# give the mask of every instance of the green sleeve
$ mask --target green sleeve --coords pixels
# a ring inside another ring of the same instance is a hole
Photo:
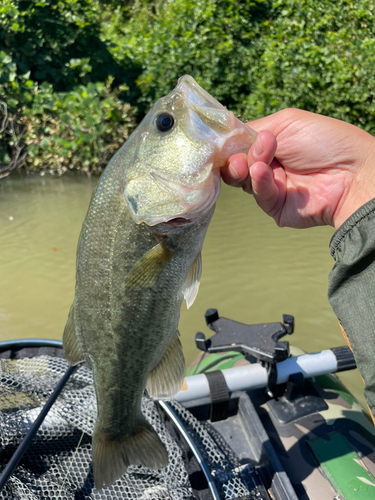
[[[350,342],[358,368],[364,380],[365,386],[364,393],[371,412],[375,417],[375,198],[361,207],[342,224],[332,237],[330,244],[330,251],[335,260],[335,264],[329,276],[328,299],[342,327],[346,333]]]

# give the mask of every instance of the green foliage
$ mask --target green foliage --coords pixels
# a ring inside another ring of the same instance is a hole
[[[39,86],[28,79],[18,90],[22,93],[14,95],[7,100],[8,110],[0,103],[0,178],[15,168],[23,166],[30,170],[44,170],[61,174],[70,169],[81,170],[89,173],[102,171],[111,157],[128,137],[135,125],[134,110],[128,103],[124,103],[117,98],[118,93],[126,89],[121,87],[115,91],[111,91],[112,78],[104,85],[100,83],[90,83],[86,86],[81,85],[69,92],[62,93],[54,92],[51,84],[45,82]]]
[[[15,168],[25,166],[33,170],[46,169],[61,173],[70,168],[92,171],[101,170],[110,157],[129,135],[130,128],[134,127],[133,108],[118,99],[118,94],[130,92],[126,80],[135,78],[124,57],[121,66],[111,56],[106,45],[99,39],[102,8],[98,0],[3,0],[0,10],[0,178]]]
[[[139,1],[133,5],[131,22],[117,32],[112,28],[106,31],[117,39],[117,46],[110,49],[118,61],[124,53],[143,68],[136,82],[142,93],[140,101],[147,106],[155,99],[170,90],[179,76],[185,73],[192,74],[202,86],[243,118],[252,119],[289,107],[298,107],[349,121],[375,134],[375,117],[373,72],[375,55],[374,0],[335,0],[273,0],[156,0],[152,5]]]
[[[374,21],[375,5],[372,0],[362,0],[355,2],[347,0],[338,0],[334,2],[327,0],[316,1],[310,0],[279,0],[274,3],[273,19],[269,23],[269,32],[264,40],[264,51],[257,64],[258,79],[256,85],[243,103],[243,113],[249,116],[259,116],[292,106],[342,119],[362,127],[375,135],[375,106],[373,97],[375,88],[373,73],[375,58],[375,28]]]
[[[374,0],[320,0],[145,0],[115,2],[111,0],[2,0],[0,7],[0,100],[7,104],[8,116],[4,115],[4,105],[0,104],[0,174],[23,164],[33,169],[52,169],[61,172],[69,168],[101,169],[109,156],[127,136],[133,125],[134,112],[138,121],[157,98],[169,92],[182,74],[189,73],[208,91],[244,119],[252,119],[289,107],[298,107],[349,121],[375,134],[375,116],[373,72],[375,55]]]
[[[265,0],[155,0],[151,5],[140,0],[133,5],[131,21],[119,29],[120,23],[107,24],[102,33],[109,39],[116,40],[116,46],[111,47],[111,52],[119,63],[124,53],[142,70],[136,82],[142,93],[136,104],[144,110],[156,99],[169,92],[182,74],[191,74],[208,91],[230,108],[237,110],[239,104],[256,84],[256,76],[253,70],[254,63],[262,54],[262,44],[258,42],[265,32],[263,24],[271,14],[271,3]]]
[[[60,174],[70,169],[81,170],[88,172],[101,172],[109,160],[129,136],[130,132],[134,127],[133,111],[130,105],[119,101],[110,89],[111,79],[104,85],[99,83],[76,87],[73,91],[66,93],[54,93],[50,84],[44,83],[36,91],[31,108],[26,109],[22,122],[25,126],[24,139],[28,151],[27,162],[28,167],[34,170],[51,170]],[[119,88],[118,92],[124,89]]]
[[[100,39],[101,26],[105,12],[98,0],[3,0],[0,10],[0,49],[12,57],[12,61],[17,67],[17,72],[23,74],[29,72],[31,79],[39,83],[46,81],[53,84],[55,90],[66,91],[79,84],[100,81],[104,83],[110,75],[116,79],[116,86],[127,82],[129,68],[126,57],[122,58],[121,65],[113,59],[106,44]]]

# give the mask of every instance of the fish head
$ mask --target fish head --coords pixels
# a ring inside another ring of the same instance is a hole
[[[157,101],[128,140],[132,153],[132,160],[127,163],[125,172],[124,195],[131,216],[136,223],[145,223],[150,226],[171,221],[189,221],[204,217],[214,204],[220,192],[220,167],[225,165],[230,155],[241,152],[247,152],[256,138],[256,133],[238,119],[199,85],[191,76],[185,75],[179,79],[178,83],[172,92]]]

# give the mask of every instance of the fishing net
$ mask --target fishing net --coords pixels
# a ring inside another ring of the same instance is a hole
[[[91,459],[92,455],[92,437],[96,414],[96,405],[91,370],[82,365],[72,376],[48,414],[31,445],[0,494],[0,498],[15,499],[77,500],[82,499],[140,499],[145,500],[170,499],[177,500],[210,498],[207,485],[198,491],[191,478],[198,476],[199,466],[157,403],[144,396],[142,403],[142,410],[146,418],[156,431],[168,451],[169,463],[166,468],[156,471],[140,466],[133,466],[112,486],[97,491],[94,487]],[[14,359],[0,359],[0,470],[3,470],[68,367],[64,359],[55,355],[42,354],[37,356]],[[212,474],[222,499],[259,498],[255,483],[250,485],[243,480],[243,466],[215,429],[207,423],[198,422],[180,403],[172,402],[173,407],[199,449]]]

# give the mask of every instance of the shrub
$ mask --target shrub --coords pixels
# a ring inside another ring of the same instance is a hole
[[[292,106],[342,119],[362,127],[375,135],[375,117],[373,68],[375,64],[375,29],[374,20],[375,6],[373,0],[362,0],[355,2],[344,0],[322,0],[318,2],[311,0],[277,0],[273,5],[273,19],[269,21],[269,32],[263,40],[264,50],[262,56],[256,63],[258,78],[255,86],[242,105],[242,112],[248,116],[259,116]]]
[[[29,73],[30,79],[39,83],[47,82],[52,84],[56,92],[69,90],[80,84],[86,85],[90,82],[105,82],[109,76],[114,76],[117,85],[132,84],[126,57],[122,57],[121,65],[110,55],[109,48],[101,39],[101,26],[106,12],[111,10],[111,3],[97,0],[2,0],[0,7],[0,50],[11,56],[19,74]]]
[[[109,48],[120,65],[123,53],[143,69],[136,81],[142,94],[138,102],[145,108],[154,100],[170,90],[180,75],[190,73],[211,93],[238,114],[248,120],[289,107],[297,107],[343,119],[375,133],[375,117],[373,72],[375,53],[375,26],[373,19],[375,8],[373,0],[337,0],[333,2],[329,0],[276,0],[272,2],[265,0],[156,0],[151,4],[139,0],[133,4],[131,21],[122,27],[103,27],[103,36],[116,43]]]
[[[28,152],[27,161],[28,167],[34,170],[46,170],[56,172],[60,174],[70,169],[81,170],[88,172],[101,172],[111,157],[128,137],[135,124],[132,107],[128,104],[122,102],[116,98],[116,93],[110,90],[111,79],[105,85],[98,83],[90,83],[86,86],[80,86],[67,93],[54,93],[51,85],[46,83],[35,89],[35,95],[31,107],[25,110],[21,123],[25,126],[24,139]],[[121,92],[124,88],[120,87],[117,92]]]
[[[135,2],[132,8],[130,21],[122,26],[118,22],[109,22],[103,26],[103,35],[109,42],[113,42],[109,49],[120,65],[124,53],[141,71],[136,81],[141,93],[136,105],[144,112],[156,99],[169,92],[182,74],[191,74],[209,92],[230,108],[238,112],[238,106],[256,84],[257,77],[252,68],[263,52],[262,45],[259,41],[268,29],[264,24],[271,14],[271,4],[267,0],[155,0],[152,4],[140,0]]]
[[[4,0],[0,6],[0,178],[15,168],[24,166],[32,170],[48,170],[61,173],[70,168],[92,171],[100,171],[111,156],[127,137],[134,124],[134,107],[117,99],[120,93],[126,94],[130,89],[125,82],[132,73],[124,71],[109,53],[106,45],[99,38],[102,7],[97,0],[24,1],[20,0]]]
[[[320,0],[140,0],[117,2],[109,0],[3,0],[0,7],[0,99],[8,105],[8,119],[0,119],[0,176],[22,163],[33,169],[50,169],[62,172],[68,168],[101,169],[109,156],[127,136],[134,123],[134,116],[138,121],[157,98],[169,92],[182,74],[189,73],[207,90],[243,119],[249,120],[292,106],[328,115],[351,122],[375,134],[374,85],[372,75],[375,61],[374,0]]]
[[[30,88],[33,84],[28,78],[29,74],[17,75],[17,67],[10,56],[0,50],[0,178],[5,176],[12,170],[24,165],[27,154],[22,136],[24,129],[20,121],[24,111],[32,99]]]

